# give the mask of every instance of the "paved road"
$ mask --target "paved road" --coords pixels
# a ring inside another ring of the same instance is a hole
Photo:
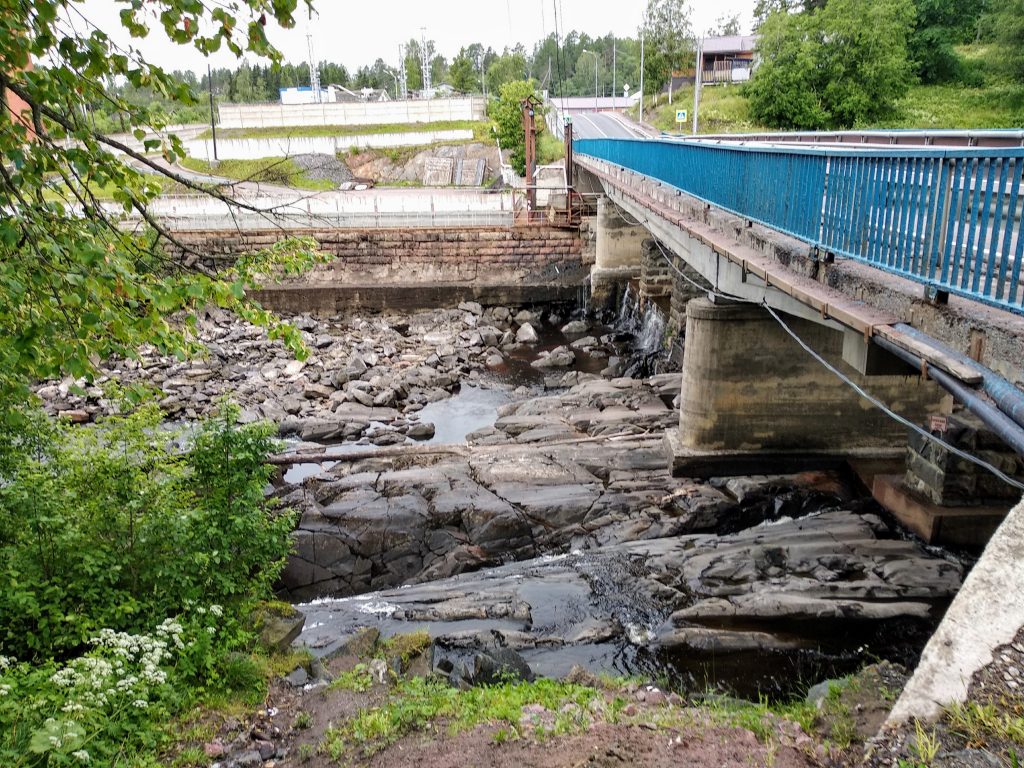
[[[622,116],[615,113],[603,113],[593,112],[573,115],[573,129],[575,138],[643,138],[647,136],[641,128]]]

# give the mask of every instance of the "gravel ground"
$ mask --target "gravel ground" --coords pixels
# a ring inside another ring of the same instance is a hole
[[[304,170],[306,177],[312,180],[328,180],[338,185],[353,180],[353,175],[345,164],[332,155],[312,154],[299,154],[291,158],[295,165]]]
[[[1024,753],[1024,627],[1011,643],[997,647],[993,653],[993,661],[973,675],[965,705],[948,709],[941,721],[933,726],[925,724],[920,731],[913,723],[893,731],[885,731],[874,743],[868,753],[866,763],[873,767],[929,764],[929,768],[993,768],[1018,766]],[[935,753],[931,760],[924,760],[930,751]]]

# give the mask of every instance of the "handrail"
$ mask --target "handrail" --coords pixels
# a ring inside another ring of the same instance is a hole
[[[773,132],[730,134],[708,134],[693,138],[708,141],[724,141],[835,144],[855,143],[870,146],[919,145],[934,146],[981,147],[1001,147],[1024,146],[1024,129],[876,129],[875,130],[820,132]]]
[[[893,148],[857,149],[721,143],[688,140],[582,139],[575,141],[575,152],[651,177],[716,206],[808,242],[826,252],[855,259],[942,291],[956,294],[1024,314],[1024,287],[1021,283],[1021,268],[1024,263],[1024,236],[1021,231],[1021,210],[1024,205],[1024,148]]]

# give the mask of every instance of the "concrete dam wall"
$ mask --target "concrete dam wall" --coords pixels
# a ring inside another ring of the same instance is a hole
[[[468,299],[495,304],[573,300],[590,267],[584,264],[582,240],[576,232],[553,227],[532,225],[520,227],[361,229],[241,230],[200,230],[177,233],[185,244],[207,255],[206,266],[220,269],[240,254],[268,247],[286,236],[314,237],[322,251],[335,257],[328,263],[318,266],[300,278],[264,289],[258,296],[267,306],[280,310],[333,312],[345,308],[423,308]]]

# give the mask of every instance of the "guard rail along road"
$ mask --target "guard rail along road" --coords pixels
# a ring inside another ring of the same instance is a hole
[[[914,147],[877,146],[873,148],[736,143],[664,138],[660,139],[581,139],[574,142],[575,152],[645,175],[733,213],[808,242],[827,255],[844,256],[924,284],[938,295],[950,292],[1024,315],[1024,288],[1021,283],[1024,238],[1021,234],[1022,183],[1024,148]]]

